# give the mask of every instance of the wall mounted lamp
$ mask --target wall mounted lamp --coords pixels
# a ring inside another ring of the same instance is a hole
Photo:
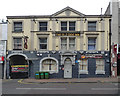
[[[31,20],[35,23],[36,23],[36,20],[35,19]]]
[[[5,21],[9,24],[10,24],[10,21],[8,20]]]
[[[58,22],[58,20],[56,19],[57,24]]]
[[[84,21],[85,24],[87,20],[86,18],[82,21]]]

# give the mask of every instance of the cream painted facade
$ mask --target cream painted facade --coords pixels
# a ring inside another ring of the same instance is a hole
[[[22,18],[14,19],[9,19],[9,17],[8,16],[8,20],[10,23],[8,25],[8,47],[7,45],[8,50],[13,50],[13,37],[21,37],[28,36],[28,49],[24,49],[23,47],[23,50],[38,50],[39,52],[39,43],[38,38],[42,36],[48,37],[48,43],[47,41],[48,46],[47,50],[61,50],[60,45],[60,37],[62,36],[55,36],[55,32],[60,31],[61,31],[61,21],[76,21],[75,31],[79,31],[80,32],[80,36],[75,36],[76,38],[76,46],[75,50],[78,51],[82,50],[84,51],[88,51],[87,46],[88,45],[87,38],[90,37],[97,37],[97,47],[96,51],[109,51],[109,23],[110,17],[106,16],[107,17],[103,17],[103,21],[100,21],[101,18],[99,16],[91,17],[92,16],[84,17],[88,20],[86,21],[85,22],[83,17],[77,18],[67,18],[67,15],[66,18],[60,17],[62,18],[57,18],[58,21],[56,21],[56,17],[44,18],[35,18],[35,22],[34,23],[33,18],[27,18],[20,19]],[[15,22],[21,22],[23,23],[22,28],[23,26],[23,32],[19,33],[15,33],[13,29],[13,23]],[[88,21],[97,21],[96,27],[97,27],[96,31],[94,32],[89,32],[88,29]],[[41,22],[42,21],[47,21],[48,23],[47,31],[45,32],[40,32],[39,29],[39,22]],[[67,31],[68,33],[70,32],[68,31]],[[64,37],[63,35],[62,37]],[[74,17],[74,14],[73,15]]]
[[[29,16],[7,16],[8,22],[8,41],[7,45],[8,55],[8,61],[11,63],[7,65],[17,64],[17,62],[14,58],[19,58],[17,57],[17,53],[19,57],[20,55],[19,53],[23,54],[22,56],[26,55],[25,60],[23,63],[27,62],[30,67],[30,72],[27,73],[31,76],[27,76],[30,77],[34,77],[33,75],[37,71],[49,71],[51,75],[50,74],[50,78],[75,78],[96,76],[109,76],[110,72],[109,71],[110,66],[109,66],[110,36],[110,24],[111,16],[109,15],[86,15],[79,12],[69,7],[67,7],[51,15]],[[83,56],[84,58],[81,57]],[[54,63],[49,63],[52,62]],[[80,67],[83,66],[85,67]],[[11,70],[13,69],[8,69]]]

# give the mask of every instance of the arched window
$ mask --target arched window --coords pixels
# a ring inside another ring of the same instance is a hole
[[[54,58],[55,59],[51,58],[46,58],[45,60],[45,58],[41,60],[40,65],[40,71],[47,71],[51,73],[57,73],[58,71],[58,61]]]

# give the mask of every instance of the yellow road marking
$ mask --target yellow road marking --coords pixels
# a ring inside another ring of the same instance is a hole
[[[2,79],[2,82],[5,82],[13,80],[14,79]]]

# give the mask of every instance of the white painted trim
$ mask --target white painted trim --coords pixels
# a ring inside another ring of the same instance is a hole
[[[28,58],[25,54],[19,53],[11,53],[13,54],[9,54],[7,57],[8,61],[10,57],[14,55],[21,55],[25,57],[25,59],[29,59]]]
[[[58,64],[58,60],[56,58],[52,57],[44,57],[44,58],[40,60],[40,68],[39,69],[41,72],[42,68],[42,64],[43,60],[50,59],[55,60],[57,65],[57,71],[52,71],[54,70],[48,71],[52,74],[53,73],[58,73],[58,69],[59,65]],[[43,71],[47,71],[49,70],[45,70]]]

